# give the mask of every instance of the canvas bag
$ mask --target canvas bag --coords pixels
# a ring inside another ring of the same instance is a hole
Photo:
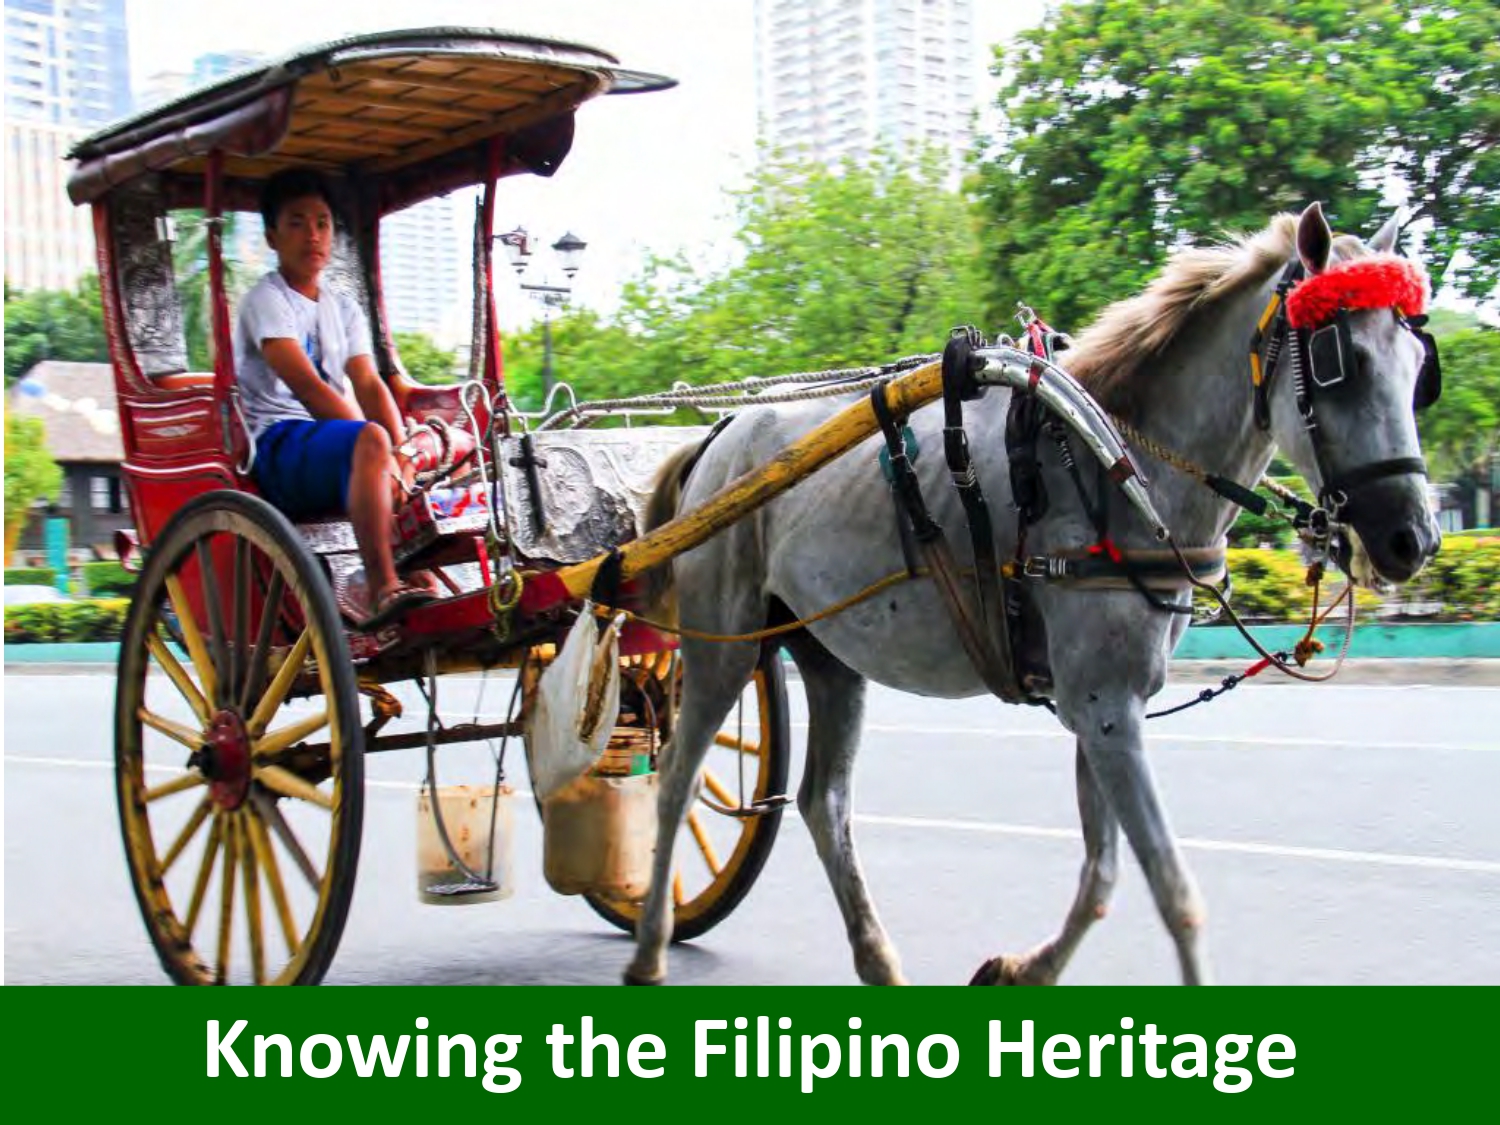
[[[585,603],[561,650],[539,680],[536,700],[527,725],[525,739],[533,787],[538,799],[543,801],[591,768],[605,751],[618,717],[620,692],[619,649],[618,638],[624,615],[616,617],[600,634],[591,601]]]

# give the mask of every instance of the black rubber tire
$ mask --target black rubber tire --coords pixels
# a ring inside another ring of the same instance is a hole
[[[284,753],[303,756],[271,762],[315,789],[325,780],[331,783],[318,800],[328,814],[327,845],[311,854],[289,852],[284,831],[296,838],[279,803],[298,799],[273,793],[246,764],[248,797],[234,807],[220,806],[211,786],[188,822],[211,825],[197,879],[203,888],[214,881],[216,863],[225,868],[220,943],[230,941],[236,901],[243,903],[240,917],[256,929],[262,896],[273,898],[264,918],[281,920],[286,962],[275,975],[262,972],[267,946],[261,924],[252,976],[281,984],[315,984],[323,978],[338,947],[351,902],[361,845],[364,764],[357,682],[331,588],[316,558],[284,515],[256,496],[222,489],[195,498],[174,515],[150,549],[125,623],[118,667],[115,718],[116,797],[129,874],[148,934],[169,977],[181,984],[221,983],[229,977],[229,955],[224,953],[217,969],[197,949],[168,887],[164,856],[174,861],[199,828],[187,826],[164,854],[152,832],[142,711],[147,697],[148,646],[159,623],[176,625],[167,637],[184,644],[181,620],[166,584],[196,571],[203,607],[228,572],[231,594],[201,630],[217,686],[203,707],[215,717],[229,712],[247,720],[276,678],[254,659],[261,633],[248,607],[240,627],[233,590],[258,588],[261,600],[280,585],[276,630],[289,620],[306,629],[306,655],[299,667],[316,677],[314,696],[325,697],[327,751],[321,757],[306,748],[306,736]],[[321,858],[324,872],[302,892],[309,918],[300,936],[271,841],[274,833],[293,869]],[[178,781],[214,777],[208,756],[194,751]],[[220,859],[215,840],[248,859],[235,870]],[[207,557],[213,575],[206,579],[196,560]],[[205,890],[199,888],[192,897],[201,909]],[[200,713],[197,730],[180,728],[206,737]],[[283,659],[295,646],[282,644]],[[245,881],[241,899],[235,879]]]

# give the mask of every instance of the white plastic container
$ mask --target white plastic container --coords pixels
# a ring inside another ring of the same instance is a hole
[[[435,905],[461,905],[494,901],[508,897],[514,892],[513,855],[514,816],[511,787],[502,785],[498,790],[488,786],[464,786],[440,787],[437,792],[445,828],[456,853],[469,868],[481,874],[491,870],[497,890],[443,894],[439,888],[469,883],[468,877],[451,863],[435,824],[429,792],[424,789],[418,794],[417,821],[417,888],[420,901]],[[494,822],[494,862],[491,866],[489,848],[492,815]]]
[[[612,901],[629,903],[643,900],[649,888],[657,828],[657,773],[618,777],[584,774],[543,801],[544,837],[544,874],[549,884],[560,894],[590,893]]]

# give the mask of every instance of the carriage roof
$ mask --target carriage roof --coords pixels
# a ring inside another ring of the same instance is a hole
[[[529,170],[549,174],[568,150],[573,110],[594,96],[670,89],[675,80],[621,67],[616,57],[591,46],[487,29],[443,28],[357,35],[302,50],[254,70],[242,72],[114,124],[80,141],[68,155],[79,162],[67,185],[72,200],[80,205],[151,172],[201,177],[214,150],[222,152],[224,177],[230,182],[257,183],[281,168],[300,165],[406,179],[430,165],[443,165],[431,193],[483,181],[483,154],[492,138],[506,137],[521,151],[514,157]]]

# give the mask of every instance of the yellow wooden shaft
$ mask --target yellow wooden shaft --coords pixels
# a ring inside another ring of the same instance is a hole
[[[672,520],[648,534],[621,547],[623,579],[633,577],[695,547],[784,492],[878,431],[880,426],[867,396],[790,444],[767,463],[734,480],[705,505]],[[902,416],[942,396],[941,366],[935,362],[904,375],[887,386],[888,399],[893,415]],[[589,592],[605,555],[557,571],[571,596],[581,598]]]

